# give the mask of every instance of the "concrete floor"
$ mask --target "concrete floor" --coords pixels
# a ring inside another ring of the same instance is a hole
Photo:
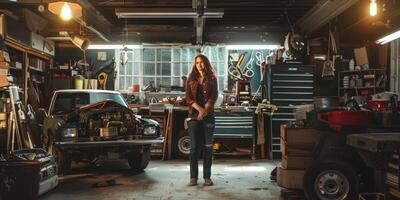
[[[304,199],[297,194],[282,192],[280,187],[274,182],[270,181],[269,176],[271,171],[276,165],[276,163],[264,160],[236,159],[216,158],[212,167],[212,178],[215,184],[214,186],[205,187],[202,185],[203,180],[199,178],[199,185],[191,187],[187,186],[189,178],[189,164],[187,160],[174,160],[168,161],[152,160],[144,172],[137,174],[132,173],[126,163],[122,162],[115,162],[105,163],[101,166],[95,167],[86,164],[82,165],[75,165],[70,174],[60,177],[60,182],[57,188],[40,197],[40,200],[67,200],[74,199],[97,200],[120,200],[124,199],[135,200],[188,199],[221,199],[238,200],[249,199],[254,200],[261,199],[266,200],[289,199]],[[112,179],[116,181],[116,185],[105,187],[93,187],[92,185],[99,182]],[[200,168],[199,177],[202,177],[202,168]],[[292,197],[286,198],[287,194]]]

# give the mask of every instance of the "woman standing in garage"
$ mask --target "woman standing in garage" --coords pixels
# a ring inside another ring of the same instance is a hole
[[[211,179],[212,151],[213,137],[215,123],[214,110],[214,105],[218,95],[218,89],[216,76],[208,58],[205,56],[200,54],[195,57],[191,72],[186,83],[186,100],[189,106],[189,116],[191,119],[188,123],[188,129],[191,140],[190,159],[190,181],[188,185],[191,186],[197,185],[198,171],[198,155],[201,145],[204,145],[203,158],[203,171],[204,185],[209,186],[213,185],[213,181]],[[204,140],[204,144],[199,143]]]

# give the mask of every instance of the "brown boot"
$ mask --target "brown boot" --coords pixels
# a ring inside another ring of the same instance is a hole
[[[188,184],[186,185],[190,186],[194,186],[197,185],[197,179],[195,178],[191,178]]]
[[[204,179],[204,184],[202,185],[206,186],[210,186],[214,185],[213,181],[209,178],[205,178],[207,179]]]

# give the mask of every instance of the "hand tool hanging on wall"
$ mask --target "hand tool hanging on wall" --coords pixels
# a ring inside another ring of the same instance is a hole
[[[98,80],[100,88],[101,89],[105,90],[106,88],[107,79],[108,75],[104,72],[101,72],[98,76]]]
[[[236,80],[245,80],[245,78],[240,68],[240,66],[243,62],[245,55],[247,52],[244,53],[239,56],[238,62],[237,60],[236,65],[233,65],[232,59],[233,61],[233,59],[230,55],[229,61],[230,61],[228,69],[228,72],[231,76],[233,78]]]

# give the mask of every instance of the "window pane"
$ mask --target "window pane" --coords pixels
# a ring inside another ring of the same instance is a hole
[[[181,51],[182,49],[181,54],[182,52],[181,57],[181,61],[183,62],[187,62],[188,60],[188,49],[186,48],[182,48]]]
[[[140,49],[134,49],[133,52],[133,58],[135,62],[139,62],[140,60]]]
[[[173,51],[173,61],[180,61],[180,57],[181,53],[180,54],[181,49],[179,48],[174,48]]]
[[[128,60],[129,61],[131,61],[132,63],[133,59],[133,52],[129,51],[127,52]]]
[[[127,76],[126,79],[126,89],[129,89],[127,88],[132,87],[132,76]]]
[[[137,77],[133,77],[132,82],[132,84],[141,84],[139,82],[139,78]]]
[[[143,60],[146,61],[155,61],[155,49],[153,48],[146,48],[148,49],[143,49]]]
[[[162,65],[162,71],[161,75],[166,76],[171,76],[171,64],[169,63],[164,63],[160,64]]]
[[[179,77],[174,77],[172,80],[172,85],[179,86],[181,86],[181,78]]]
[[[221,62],[217,64],[218,66],[217,74],[220,75],[224,75],[225,71],[224,69],[225,67],[224,63]]]
[[[190,66],[189,68],[189,63],[183,63],[182,66],[182,75],[188,75],[189,74]]]
[[[209,56],[211,56],[210,60],[212,61],[216,61],[217,59],[217,48],[215,47],[210,47],[211,55]]]
[[[168,48],[163,48],[165,49],[161,49],[161,60],[164,62],[170,62],[171,60],[171,50]]]
[[[125,89],[125,77],[124,76],[120,76],[119,79],[119,89]]]
[[[156,75],[161,75],[161,71],[162,71],[161,67],[162,67],[161,63],[157,63],[156,66]]]
[[[155,79],[154,77],[144,77],[143,80],[143,87],[147,87],[145,86],[149,85],[149,84],[152,80],[154,83]],[[153,86],[155,86],[156,88],[156,86],[153,82]]]
[[[180,63],[173,63],[173,75],[176,76],[180,76],[181,75],[180,72]]]
[[[191,61],[195,59],[194,58],[196,55],[195,48],[190,48],[189,51],[189,59],[188,57],[189,60],[187,61]]]
[[[218,48],[218,57],[219,61],[224,61],[225,59],[225,48]]]
[[[132,63],[133,65],[133,75],[138,76],[139,74],[139,63],[137,62]]]
[[[224,88],[224,77],[223,76],[219,76],[218,79],[218,88],[219,90],[223,90]]]
[[[157,79],[157,85],[161,84],[166,85],[171,85],[171,78],[167,77],[169,78],[161,77],[163,78],[159,77]]]
[[[143,63],[143,75],[155,75],[155,64],[153,63]]]
[[[132,62],[128,62],[126,66],[126,75],[132,75],[133,69],[133,63]]]

